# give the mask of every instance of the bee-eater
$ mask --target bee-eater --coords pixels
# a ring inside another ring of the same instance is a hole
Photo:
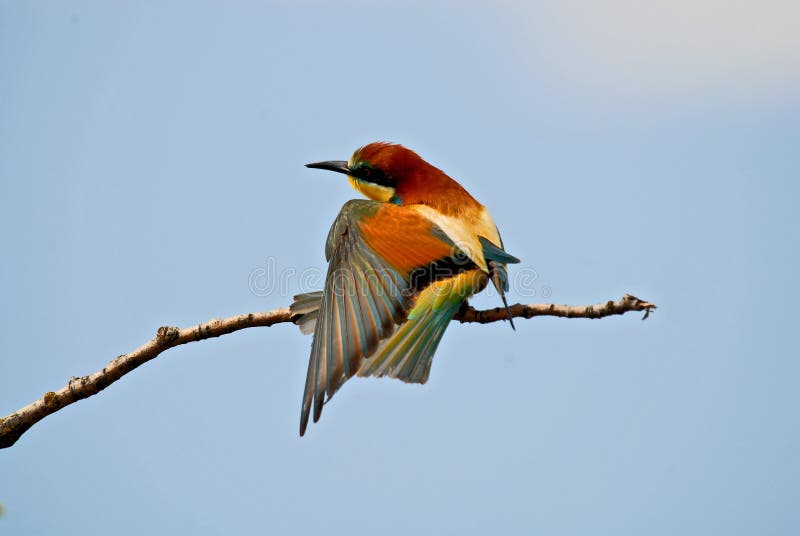
[[[473,198],[460,184],[410,150],[398,144],[376,142],[357,149],[348,161],[326,161],[306,165],[345,174],[351,186],[370,199],[347,201],[329,231],[325,251],[329,265],[323,291],[296,296],[291,310],[303,333],[314,333],[301,410],[300,435],[304,435],[312,405],[314,423],[319,419],[324,405],[351,376],[387,376],[411,383],[424,383],[428,380],[432,357],[448,324],[470,296],[484,289],[490,279],[508,308],[504,292],[508,290],[506,264],[520,261],[505,251],[497,228],[487,209]]]

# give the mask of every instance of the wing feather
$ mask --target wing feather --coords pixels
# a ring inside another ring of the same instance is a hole
[[[427,382],[433,355],[449,322],[469,295],[480,290],[491,280],[508,309],[504,292],[509,287],[505,264],[520,261],[504,251],[502,242],[490,217],[485,215],[488,238],[467,236],[482,250],[477,260],[455,245],[454,240],[464,238],[462,230],[452,221],[440,218],[422,206],[409,207],[367,200],[353,200],[345,204],[331,227],[325,247],[326,258],[329,262],[324,291],[296,296],[292,309],[293,318],[304,333],[314,332],[312,347],[301,410],[300,435],[304,434],[313,406],[313,421],[318,421],[324,405],[351,376],[388,376],[415,383]]]
[[[330,230],[326,244],[326,257],[329,261],[324,290],[316,313],[308,304],[315,295],[303,295],[302,303],[297,306],[301,327],[314,323],[314,335],[301,411],[300,434],[304,433],[313,406],[313,421],[318,421],[325,402],[331,398],[346,380],[358,372],[363,362],[377,351],[381,342],[392,336],[405,321],[416,291],[410,283],[410,274],[416,269],[453,254],[454,246],[436,225],[415,211],[396,205],[366,200],[354,200],[345,204]],[[304,320],[303,314],[312,315]]]

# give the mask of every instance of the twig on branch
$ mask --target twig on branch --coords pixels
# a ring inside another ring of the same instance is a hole
[[[627,293],[620,301],[609,301],[595,305],[581,306],[574,306],[554,304],[516,304],[509,307],[510,312],[513,317],[530,318],[537,316],[551,316],[567,318],[585,318],[594,319],[623,314],[632,311],[645,311],[643,320],[647,318],[652,310],[658,308],[653,304],[642,300]],[[489,323],[507,319],[507,314],[504,308],[500,308],[478,311],[471,307],[467,308],[454,318],[462,322]]]
[[[66,386],[59,390],[47,392],[39,399],[0,420],[0,448],[10,447],[29,429],[47,416],[73,403],[98,393],[131,371],[170,348],[191,342],[217,337],[243,329],[293,322],[289,307],[270,311],[240,315],[223,319],[215,319],[189,328],[161,327],[153,339],[131,352],[118,356],[99,371],[87,376],[71,378]],[[626,294],[621,300],[607,302],[591,306],[573,306],[550,304],[513,305],[509,308],[513,317],[530,318],[536,316],[551,316],[571,318],[601,318],[606,316],[619,315],[632,311],[645,311],[644,319],[656,305]],[[468,307],[458,313],[454,319],[461,322],[490,323],[507,319],[506,311],[500,308],[480,311]]]

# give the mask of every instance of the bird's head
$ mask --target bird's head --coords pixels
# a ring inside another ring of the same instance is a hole
[[[400,145],[383,142],[375,142],[364,146],[355,151],[348,161],[328,161],[306,164],[310,168],[324,169],[346,174],[350,183],[355,189],[371,199],[383,202],[391,202],[397,204],[416,202],[428,195],[434,194],[436,189],[450,183],[455,183],[440,170],[429,164],[414,152]]]

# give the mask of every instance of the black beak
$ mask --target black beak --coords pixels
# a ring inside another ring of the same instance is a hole
[[[321,169],[333,171],[346,174],[350,174],[350,170],[346,161],[324,161],[322,162],[312,163],[306,164],[306,167],[311,168]]]

